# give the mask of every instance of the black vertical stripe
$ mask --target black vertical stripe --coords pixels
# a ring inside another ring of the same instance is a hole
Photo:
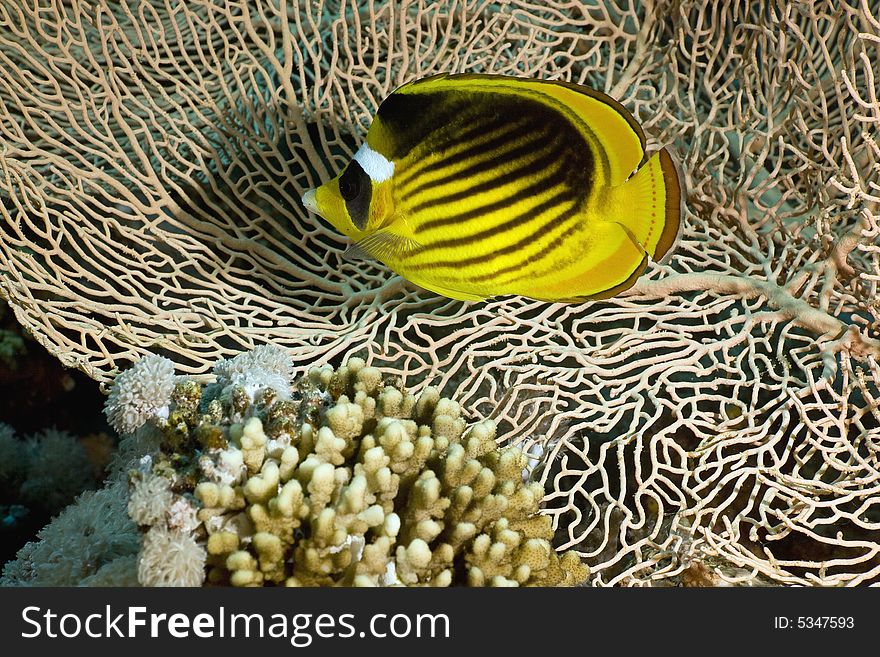
[[[572,173],[563,160],[544,177],[534,179],[512,195],[486,204],[477,206],[459,214],[427,221],[416,227],[418,233],[459,224],[481,216],[493,213],[564,184],[569,180]],[[498,225],[487,231],[470,236],[465,236],[426,245],[426,248],[437,248],[441,246],[461,245],[469,243],[484,235],[494,235],[502,227],[508,228],[515,227],[523,217],[533,211],[529,210],[511,220]],[[548,208],[555,204],[565,202],[575,202],[582,200],[570,184],[551,198],[538,206]]]
[[[537,236],[545,234],[569,223],[568,227],[558,236],[538,252],[520,262],[502,269],[477,277],[467,279],[476,282],[482,282],[496,280],[499,276],[517,271],[544,258],[574,234],[581,227],[579,215],[580,207],[575,204],[571,204],[561,212],[540,226],[535,228],[534,233],[512,244],[484,255],[480,255],[469,258],[422,263],[412,268],[416,270],[424,270],[436,268],[457,268],[466,267],[490,261],[496,258],[518,252],[535,242]]]
[[[370,204],[372,193],[372,187],[371,180],[357,160],[352,160],[340,178],[338,183],[341,196],[345,204],[348,213],[354,225],[361,230],[365,230],[368,221]]]
[[[515,94],[485,90],[465,92],[452,86],[418,93],[416,84],[405,93],[393,92],[381,105],[377,114],[392,137],[391,153],[384,154],[393,161],[397,161],[412,153],[414,162],[426,153],[442,152],[451,148],[452,136],[468,134],[475,125],[491,126],[499,116],[513,123],[523,120],[522,134],[531,134],[544,129],[559,134],[566,145],[566,155],[571,167],[580,173],[579,188],[584,199],[592,192],[595,161],[591,148],[562,106],[555,107],[538,99],[538,94],[534,92]]]
[[[437,195],[414,205],[409,210],[414,214],[432,208],[436,208],[487,193],[504,186],[545,173],[560,159],[559,144],[552,141],[550,149],[532,148],[524,149],[524,155],[532,153],[537,157],[529,158],[503,158],[503,162],[489,161],[490,168],[495,166],[500,170],[499,175],[451,194]],[[474,175],[484,169],[484,165],[480,164],[468,170],[468,175]],[[502,164],[515,163],[515,167],[502,171]]]
[[[420,168],[419,175],[426,175],[458,166],[467,161],[480,159],[488,156],[492,157],[500,155],[500,151],[506,146],[516,143],[526,137],[531,137],[533,142],[537,137],[529,131],[523,131],[522,122],[511,121],[508,126],[496,135],[490,135],[488,139],[470,141],[469,147],[448,155],[441,159]],[[537,136],[546,135],[546,130]]]
[[[465,169],[457,171],[452,171],[446,175],[439,178],[424,180],[417,186],[404,191],[407,195],[414,196],[433,190],[437,190],[442,194],[442,187],[453,182],[471,179],[498,167],[505,162],[510,162],[518,160],[534,153],[538,147],[537,138],[535,142],[529,141],[520,144],[510,151],[503,151],[490,154],[484,159],[475,162]]]

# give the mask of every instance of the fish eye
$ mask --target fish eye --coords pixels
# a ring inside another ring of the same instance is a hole
[[[361,190],[361,184],[360,167],[357,162],[352,162],[339,179],[339,189],[342,197],[346,202],[355,200],[358,196]]]
[[[371,180],[357,160],[353,160],[339,178],[338,182],[339,192],[344,202],[348,213],[354,225],[361,230],[365,230],[369,215],[372,192]]]

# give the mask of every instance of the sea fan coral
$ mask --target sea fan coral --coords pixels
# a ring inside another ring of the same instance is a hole
[[[713,564],[717,576],[735,582],[761,577],[778,583],[840,585],[880,581],[880,340],[880,168],[880,16],[867,0],[744,3],[697,0],[546,2],[249,2],[170,5],[166,2],[56,3],[50,12],[27,1],[0,4],[0,196],[0,290],[24,325],[65,362],[104,382],[147,351],[160,351],[189,374],[206,374],[216,360],[270,341],[286,346],[301,369],[357,352],[416,391],[433,384],[474,415],[496,419],[499,438],[544,451],[541,468],[559,544],[577,549],[591,564],[597,584],[672,583],[695,562]],[[688,189],[685,233],[678,253],[667,266],[653,266],[626,298],[570,307],[509,298],[474,304],[452,302],[408,285],[378,265],[344,261],[345,241],[299,207],[301,192],[334,173],[350,158],[380,101],[399,83],[438,72],[504,73],[587,83],[618,98],[644,124],[652,147],[669,144],[680,153]]]

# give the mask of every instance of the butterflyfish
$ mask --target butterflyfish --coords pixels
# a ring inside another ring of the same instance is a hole
[[[611,297],[633,285],[650,260],[663,261],[677,241],[683,208],[682,175],[667,148],[646,155],[644,130],[621,104],[605,94],[577,84],[491,75],[439,75],[405,84],[390,94],[380,105],[363,143],[339,176],[304,194],[302,203],[354,241],[349,255],[372,257],[415,284],[456,300],[479,300],[498,295],[518,295],[551,302],[574,302]]]

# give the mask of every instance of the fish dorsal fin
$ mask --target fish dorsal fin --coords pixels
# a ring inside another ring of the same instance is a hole
[[[399,235],[387,230],[380,230],[353,244],[346,250],[343,257],[347,260],[377,260],[383,262],[398,260],[407,256],[422,248],[420,243],[412,239]]]

